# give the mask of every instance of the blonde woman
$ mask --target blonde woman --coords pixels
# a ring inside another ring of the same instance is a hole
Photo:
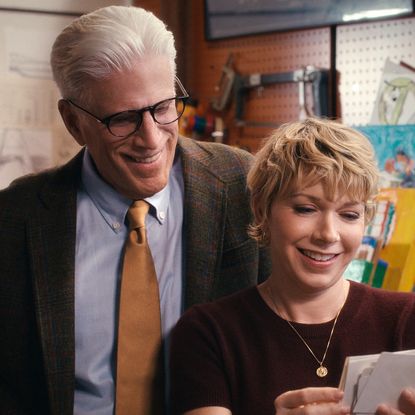
[[[350,409],[342,404],[342,392],[337,388],[345,358],[349,356],[415,348],[415,294],[389,292],[346,280],[343,276],[344,270],[353,258],[361,242],[366,225],[373,215],[373,200],[377,192],[378,172],[372,146],[364,136],[352,129],[333,121],[309,119],[283,126],[273,133],[259,153],[248,177],[248,182],[255,219],[250,229],[251,236],[271,249],[272,271],[268,279],[257,287],[249,288],[215,302],[191,308],[180,320],[173,334],[171,351],[172,391],[174,413],[189,415],[223,415],[348,414]],[[382,404],[376,414],[415,414],[414,392],[408,388],[402,393],[401,410],[393,410]]]

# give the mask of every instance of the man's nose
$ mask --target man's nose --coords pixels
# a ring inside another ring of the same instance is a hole
[[[145,111],[142,115],[142,122],[140,126],[137,130],[133,135],[134,140],[136,140],[142,145],[144,145],[149,148],[158,148],[161,136],[161,132],[158,124],[157,124],[149,111]]]

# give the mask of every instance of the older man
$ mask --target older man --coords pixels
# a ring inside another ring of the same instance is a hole
[[[62,95],[58,107],[68,131],[83,148],[78,155],[64,166],[17,180],[0,194],[0,355],[0,414],[82,414],[107,415],[156,413],[148,401],[160,399],[160,390],[151,386],[160,374],[156,354],[160,337],[165,340],[184,308],[196,303],[214,299],[265,279],[269,270],[268,258],[247,235],[246,229],[251,217],[245,180],[252,157],[245,152],[222,145],[198,142],[178,136],[178,121],[184,109],[187,93],[176,76],[174,39],[163,23],[148,11],[134,7],[110,6],[80,17],[63,30],[54,43],[51,60],[54,77]],[[127,262],[127,245],[144,245],[144,254],[130,254]],[[134,219],[131,211],[149,209],[144,219]],[[146,271],[141,271],[127,284],[127,276],[140,268],[146,262]],[[128,261],[143,256],[138,265],[131,265]],[[149,285],[136,288],[135,283],[148,280]]]

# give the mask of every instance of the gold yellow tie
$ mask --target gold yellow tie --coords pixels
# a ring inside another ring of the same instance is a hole
[[[128,212],[128,216],[130,233],[126,242],[122,275],[119,314],[116,385],[116,415],[151,415],[158,413],[159,409],[154,409],[154,402],[157,406],[162,405],[158,397],[162,395],[159,390],[160,385],[155,385],[159,375],[159,362],[161,342],[161,326],[158,284],[152,256],[147,241],[145,225],[145,218],[148,212],[149,206],[144,200],[134,201]]]

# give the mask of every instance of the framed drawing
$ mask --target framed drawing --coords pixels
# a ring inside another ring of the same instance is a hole
[[[324,26],[328,26],[353,22],[394,17],[410,14],[414,12],[413,0],[317,0],[313,1],[307,0],[205,0],[205,34],[207,40],[211,40],[262,33]]]

